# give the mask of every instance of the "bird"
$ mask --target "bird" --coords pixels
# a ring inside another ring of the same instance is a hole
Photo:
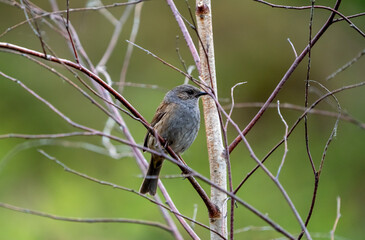
[[[200,125],[200,114],[198,98],[209,93],[202,91],[198,88],[188,84],[183,84],[174,88],[167,93],[157,109],[155,114],[151,122],[151,125],[156,132],[165,140],[165,145],[170,147],[176,154],[180,154],[190,147],[197,135]],[[148,193],[153,196],[156,194],[159,174],[165,157],[152,153],[146,176],[140,188],[140,193],[144,194]],[[155,136],[148,131],[144,140],[144,147],[147,147],[159,152],[162,147],[158,140],[156,140]]]

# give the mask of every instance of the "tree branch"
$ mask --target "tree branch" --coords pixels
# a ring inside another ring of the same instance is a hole
[[[333,22],[334,17],[337,13],[331,12],[331,14],[326,22],[313,38],[311,42],[294,61],[276,87],[271,94],[262,107],[246,127],[242,132],[242,135],[245,136],[252,128],[256,123],[263,115],[264,113],[280,91],[283,86],[307,54],[308,54],[310,47],[313,47],[316,43],[331,25]],[[231,153],[242,140],[241,133],[232,142],[229,147],[229,152]],[[337,11],[342,0],[337,0],[335,5],[333,9]]]
[[[136,219],[116,218],[85,218],[65,217],[51,214],[33,210],[24,208],[0,202],[0,207],[14,211],[20,212],[24,213],[38,216],[48,218],[55,220],[72,222],[87,223],[127,223],[138,224],[156,227],[162,229],[171,233],[171,229],[167,226],[158,222],[149,221]]]

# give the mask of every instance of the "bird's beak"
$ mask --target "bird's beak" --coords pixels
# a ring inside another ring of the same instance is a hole
[[[208,95],[208,93],[206,92],[202,92],[204,91],[200,92],[196,95],[196,97],[205,96],[203,95]]]

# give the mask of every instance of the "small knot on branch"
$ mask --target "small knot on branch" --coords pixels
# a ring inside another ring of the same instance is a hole
[[[198,3],[197,6],[196,10],[196,14],[202,19],[209,13],[209,9],[208,5],[204,3],[202,1]]]
[[[210,221],[215,221],[217,219],[221,218],[222,216],[221,212],[218,206],[214,204],[212,205],[214,206],[208,209]]]

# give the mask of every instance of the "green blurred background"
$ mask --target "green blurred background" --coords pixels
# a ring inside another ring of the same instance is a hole
[[[164,221],[155,205],[132,194],[96,184],[66,172],[62,168],[39,153],[36,149],[42,149],[74,169],[94,177],[138,190],[142,180],[140,170],[132,157],[116,159],[84,149],[86,143],[102,146],[100,137],[74,137],[57,141],[48,141],[13,139],[0,139],[0,201],[22,207],[62,216],[90,218],[128,218]],[[300,53],[308,41],[309,10],[298,11],[272,8],[255,1],[230,1],[213,1],[213,18],[216,61],[219,95],[223,105],[229,104],[230,89],[237,82],[248,82],[235,90],[235,102],[264,102],[295,58],[288,37]],[[336,239],[362,239],[365,235],[365,131],[352,123],[341,121],[335,138],[328,150],[320,182],[317,200],[309,229],[315,239],[328,239],[336,217],[336,197],[341,197],[341,216],[336,231]],[[114,223],[72,223],[48,219],[0,208],[0,239],[172,239],[172,235],[160,229],[141,225]],[[0,71],[20,80],[49,101],[74,121],[102,130],[107,117],[78,92],[54,75],[27,59],[10,53],[0,52]],[[364,58],[329,82],[325,78],[365,49],[365,40],[344,21],[333,25],[314,47],[312,54],[311,78],[333,89],[365,80]],[[17,85],[0,76],[0,135],[10,133],[39,134],[70,132],[76,130]],[[182,56],[188,65],[194,64],[166,1],[152,0],[144,3],[139,31],[136,42],[177,67],[182,68],[176,49],[178,45]],[[126,87],[123,94],[146,119],[150,119],[166,91],[183,82],[182,76],[138,49],[134,49],[127,77],[128,82],[159,85],[160,89]],[[302,217],[306,216],[312,196],[314,178],[305,149],[304,126],[300,124],[289,140],[289,150],[280,179],[296,206]],[[262,171],[258,171],[244,186],[238,195],[295,235],[300,229],[291,211],[276,187]],[[92,62],[96,64],[102,57],[113,31],[111,24],[97,11],[70,13],[70,18]],[[269,109],[247,137],[260,159],[282,138],[285,129],[275,109]],[[191,217],[197,205],[197,220],[209,225],[205,207],[188,182],[178,178],[163,181],[181,213]],[[314,161],[318,168],[325,144],[335,122],[335,118],[309,115],[309,143]],[[277,100],[303,106],[307,59],[298,68],[278,95]],[[201,130],[195,143],[183,156],[188,165],[208,177],[209,172],[203,122]],[[365,121],[363,87],[336,94],[342,109],[360,121]],[[118,81],[133,20],[132,15],[124,27],[119,41],[106,67],[113,81]],[[234,187],[255,165],[244,145],[240,145],[231,155]],[[4,35],[0,40],[41,51],[39,40],[26,24]],[[61,58],[74,59],[64,39],[42,22],[43,38]],[[19,9],[0,3],[0,33],[24,20],[24,13]],[[235,230],[241,230],[249,226],[267,226],[264,222],[240,205],[236,209]],[[275,231],[253,230],[236,233],[236,239],[266,239],[281,238]],[[233,117],[242,130],[257,111],[257,108],[239,108],[234,110]],[[343,1],[340,10],[344,15],[349,15],[365,11],[365,2],[361,0]],[[142,144],[146,130],[141,125],[125,116],[128,126],[137,142]],[[283,148],[279,148],[265,164],[272,172],[276,172],[282,158]],[[314,33],[322,26],[329,14],[326,10],[316,9],[314,15]],[[281,109],[283,115],[290,127],[301,113],[293,110]],[[171,163],[165,163],[162,175],[179,174],[180,170]],[[317,109],[337,111],[332,99],[320,104]],[[182,14],[189,19],[185,1],[180,0],[175,2]],[[275,1],[279,4],[309,5],[311,1]],[[311,102],[318,98],[318,86],[313,82],[310,95]],[[207,230],[194,226],[201,239],[210,238]],[[365,17],[360,17],[352,20],[359,27],[365,31]],[[124,6],[109,10],[118,19],[124,11]],[[52,10],[48,1],[33,1],[47,11]],[[71,8],[84,7],[87,1],[70,1]],[[333,6],[334,1],[315,1],[319,5]],[[228,136],[230,142],[237,135],[232,127]],[[55,64],[50,65],[70,77],[63,68]],[[57,1],[61,10],[66,8],[66,1]],[[118,146],[122,153],[129,153],[128,147]],[[190,238],[183,230],[179,229],[186,239]],[[209,185],[201,184],[209,193]],[[114,1],[102,1],[108,5]]]

